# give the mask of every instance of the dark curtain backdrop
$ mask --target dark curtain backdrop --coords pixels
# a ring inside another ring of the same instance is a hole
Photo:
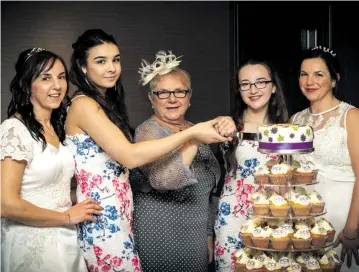
[[[172,50],[175,55],[183,55],[181,67],[188,71],[192,77],[194,91],[190,108],[187,116],[190,121],[197,122],[207,120],[219,115],[228,115],[230,104],[229,86],[230,82],[229,68],[230,64],[229,42],[230,36],[230,2],[107,2],[103,1],[73,2],[68,1],[60,2],[25,2],[2,2],[1,31],[1,53],[2,57],[1,68],[2,73],[1,88],[1,121],[6,118],[6,109],[10,98],[9,85],[14,73],[14,65],[20,51],[30,47],[43,47],[62,55],[68,64],[72,50],[71,45],[82,32],[90,28],[101,28],[115,36],[121,51],[123,83],[126,94],[126,101],[132,126],[136,126],[149,117],[152,112],[146,93],[138,83],[140,78],[137,72],[142,58],[154,60],[155,53],[159,50]]]

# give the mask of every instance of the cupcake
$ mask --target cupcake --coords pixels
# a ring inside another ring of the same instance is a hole
[[[314,175],[312,167],[309,165],[301,165],[301,167],[297,168],[294,173],[294,176],[296,184],[311,184],[313,179],[313,175]]]
[[[281,228],[274,229],[270,237],[271,244],[273,249],[287,249],[288,247],[289,241],[289,237],[287,231]]]
[[[252,238],[252,242],[255,247],[267,249],[269,245],[269,238],[273,230],[267,226],[263,228],[261,227],[256,227],[253,232]]]
[[[320,196],[318,192],[314,191],[312,191],[308,196],[310,200],[311,204],[311,213],[322,213],[324,209],[325,203],[321,196]]]
[[[311,253],[307,253],[303,252],[301,254],[297,256],[296,260],[303,268],[307,266],[306,265],[308,261],[310,258],[311,257],[312,257]]]
[[[304,229],[300,229],[296,232],[295,232],[292,238],[293,245],[295,249],[310,249],[311,247],[311,234],[309,230]]]
[[[285,271],[287,269],[292,261],[292,257],[291,253],[287,254],[285,253],[281,253],[279,257],[279,261],[278,261],[282,269],[280,270]]]
[[[295,223],[294,228],[297,230],[301,229],[305,229],[310,230],[311,228],[307,221],[305,219],[301,219],[299,220]]]
[[[275,193],[269,198],[269,203],[270,210],[273,216],[284,217],[286,217],[288,214],[289,210],[289,206],[287,201],[281,196]]]
[[[266,271],[273,272],[281,272],[281,266],[277,261],[272,258],[270,259],[266,262],[265,267],[268,270]]]
[[[267,166],[265,165],[258,165],[254,170],[254,176],[257,183],[258,184],[269,184],[269,170]]]
[[[292,262],[287,269],[286,272],[301,272],[302,270],[302,269],[301,265],[295,262]]]
[[[333,259],[328,258],[328,256],[324,254],[320,259],[319,262],[320,266],[322,270],[322,272],[333,272],[335,269],[335,263]]]
[[[259,260],[265,267],[265,265],[270,258],[263,252],[263,251],[259,250],[253,255],[253,258]]]
[[[267,197],[266,193],[262,192],[257,192],[253,195],[255,196],[250,197],[252,198],[253,205],[252,203],[253,213],[255,215],[268,215],[269,213],[269,201],[267,198]]]
[[[246,266],[244,270],[244,271],[249,272],[262,272],[263,264],[257,259],[252,258],[247,261]]]
[[[317,247],[321,247],[325,245],[328,237],[327,235],[327,231],[322,227],[320,225],[316,224],[311,230],[311,234],[312,242],[311,242],[313,246]]]
[[[285,193],[284,196],[285,199],[290,202],[291,201],[295,199],[295,198],[299,196],[299,194],[293,189],[291,189],[291,190]]]
[[[310,201],[308,197],[304,195],[300,195],[295,198],[296,199],[291,200],[291,205],[293,212],[295,216],[308,216],[310,213],[311,208]]]
[[[338,255],[337,254],[333,248],[328,249],[325,254],[328,258],[329,263],[330,262],[334,262],[335,263],[335,267],[340,269],[342,263],[341,262]]]
[[[294,233],[294,231],[292,225],[293,224],[285,223],[279,226],[281,227],[281,228],[286,231],[289,237],[292,237]]]
[[[245,248],[241,248],[235,252],[235,265],[238,271],[238,272],[242,272],[246,266],[247,261],[250,259],[249,256],[248,252]]]
[[[306,271],[309,272],[321,272],[321,268],[319,263],[315,258],[311,257],[308,261],[306,267]]]
[[[332,242],[334,240],[335,234],[336,232],[331,223],[326,220],[325,218],[320,218],[322,219],[318,220],[317,224],[324,228],[327,232],[328,237],[327,241],[330,242]]]
[[[272,184],[279,185],[286,185],[289,178],[288,167],[286,164],[275,164],[277,165],[273,165],[270,171],[270,175],[269,173],[270,179]]]
[[[249,220],[245,222],[240,229],[240,233],[242,241],[243,244],[247,246],[252,246],[252,239],[251,239],[254,230],[257,225],[253,220]]]

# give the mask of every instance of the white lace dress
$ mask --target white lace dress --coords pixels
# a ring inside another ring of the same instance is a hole
[[[350,158],[347,143],[346,116],[349,109],[354,107],[342,101],[337,107],[323,114],[311,114],[308,108],[296,114],[293,119],[293,124],[306,125],[311,125],[314,131],[314,145],[315,151],[309,154],[301,155],[294,157],[301,163],[308,161],[315,163],[319,171],[318,176],[319,185],[315,185],[315,189],[320,193],[326,203],[326,207],[327,213],[323,216],[333,224],[337,232],[341,231],[345,225],[350,206],[355,177]],[[359,267],[354,264],[349,270],[344,264],[341,271],[359,271]],[[335,249],[340,256],[340,246]]]
[[[23,160],[27,161],[21,187],[21,198],[39,207],[63,212],[72,206],[70,195],[70,180],[74,172],[74,161],[70,152],[67,147],[60,144],[59,149],[49,144],[42,152],[42,144],[34,140],[23,123],[15,118],[4,120],[0,127],[1,151],[1,160],[8,156],[14,160]],[[75,227],[32,227],[7,219],[1,219],[1,271],[6,272],[50,272],[75,272],[88,271],[77,244],[77,233]]]

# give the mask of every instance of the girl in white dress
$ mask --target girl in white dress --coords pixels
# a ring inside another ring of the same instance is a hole
[[[94,221],[93,214],[101,214],[101,208],[96,201],[88,199],[72,207],[70,196],[70,181],[74,171],[74,163],[70,150],[63,144],[65,139],[64,123],[66,116],[63,100],[68,91],[67,72],[64,61],[56,54],[41,48],[34,48],[23,51],[19,56],[16,66],[16,74],[10,85],[12,97],[8,110],[8,118],[0,125],[1,155],[1,271],[5,272],[24,271],[49,272],[83,272],[87,271],[84,260],[77,245],[77,234],[75,224],[87,220]]]
[[[314,163],[319,170],[318,177],[319,184],[315,188],[321,195],[326,203],[327,212],[324,217],[333,224],[334,228],[339,232],[338,240],[343,246],[342,253],[339,246],[335,250],[342,255],[342,262],[347,255],[347,261],[342,266],[341,271],[359,271],[358,246],[359,246],[358,231],[359,197],[358,198],[359,150],[358,140],[359,136],[359,109],[339,100],[333,95],[340,78],[340,67],[334,53],[328,49],[317,47],[310,50],[305,51],[302,60],[299,81],[300,89],[310,103],[310,107],[292,116],[292,123],[302,125],[310,125],[314,131],[314,153],[298,156],[297,160],[301,163]],[[351,264],[353,253],[357,264]]]
[[[256,137],[257,127],[264,124],[273,123],[282,123],[288,121],[288,115],[284,98],[281,81],[277,73],[270,64],[264,61],[249,61],[242,65],[239,69],[237,74],[238,78],[238,89],[236,93],[236,104],[233,118],[242,132],[239,141],[234,140],[232,144],[224,148],[224,156],[226,161],[227,167],[224,186],[220,198],[216,217],[215,228],[216,237],[215,248],[215,263],[216,271],[227,272],[235,272],[235,262],[234,255],[236,251],[244,246],[241,240],[240,229],[242,224],[252,217],[252,211],[250,203],[250,194],[252,194],[255,188],[253,174],[254,168],[261,164],[265,164],[270,158],[278,159],[277,155],[269,155],[263,154],[257,151],[258,145],[258,141]]]

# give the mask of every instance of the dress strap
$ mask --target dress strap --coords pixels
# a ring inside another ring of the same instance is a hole
[[[79,97],[86,96],[86,95],[81,94],[83,95],[78,95],[72,98],[71,101],[72,102]],[[67,113],[68,111],[70,106],[69,105],[66,109]]]

